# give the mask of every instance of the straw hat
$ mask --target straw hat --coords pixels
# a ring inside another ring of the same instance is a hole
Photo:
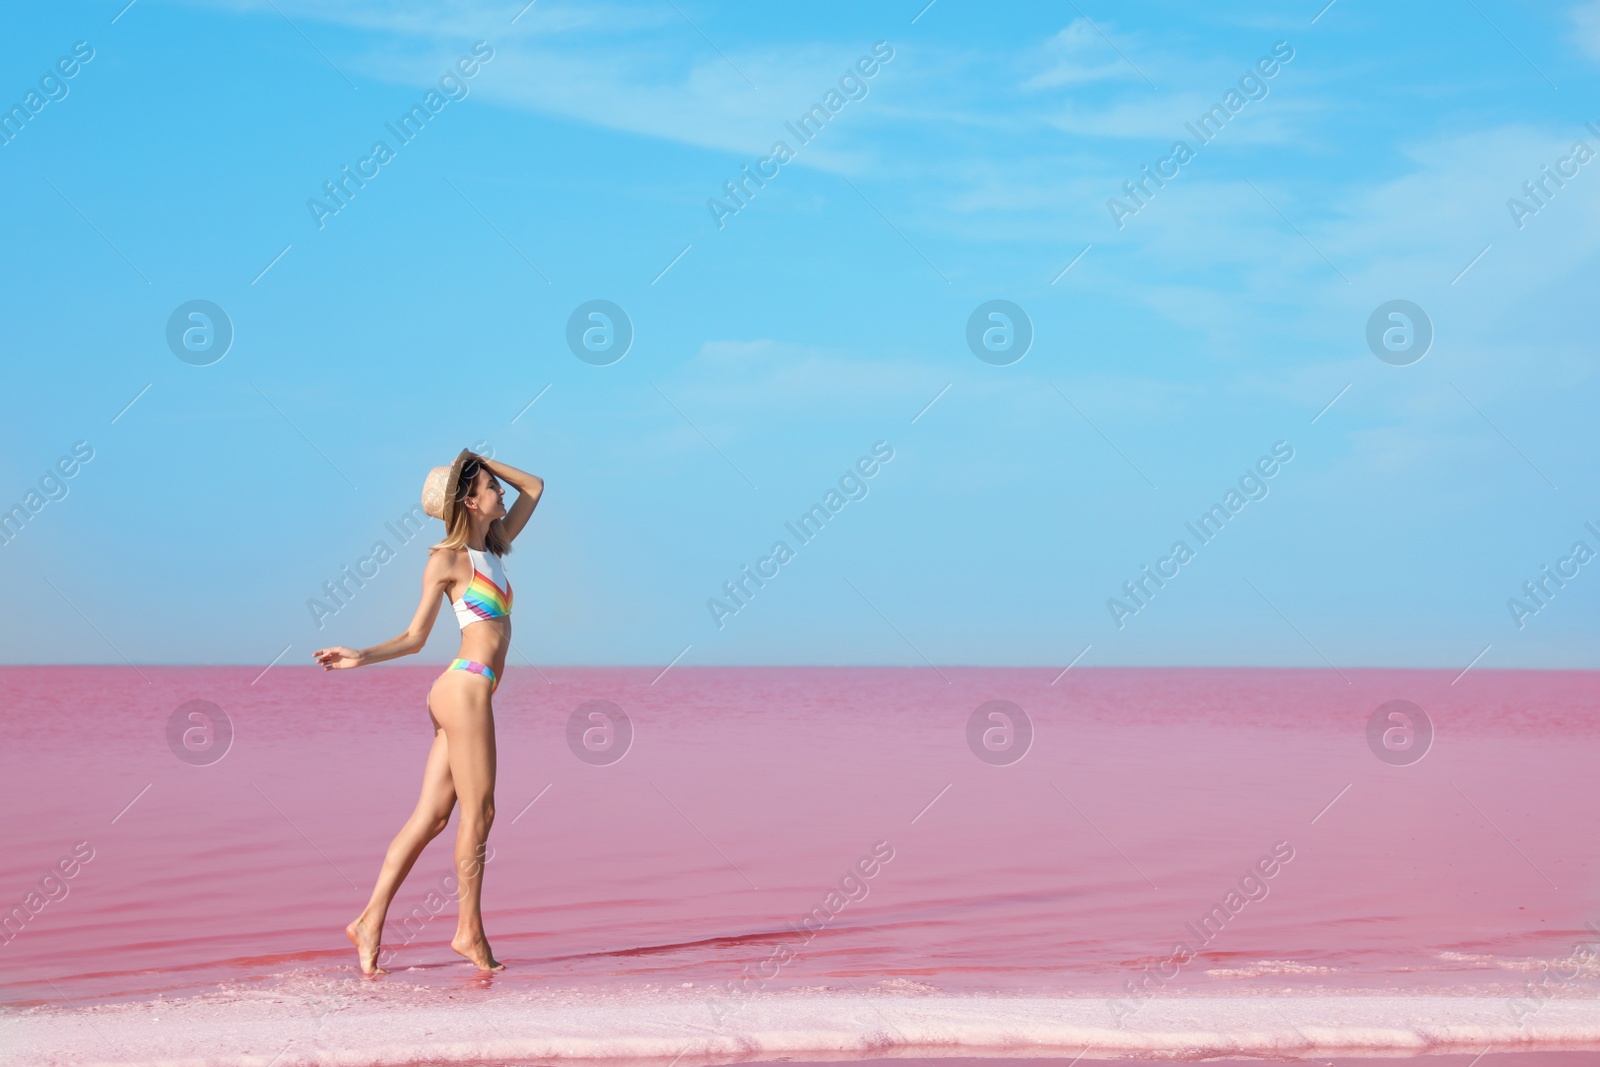
[[[463,449],[450,465],[433,467],[426,477],[421,496],[421,504],[426,514],[443,521],[448,529],[452,518],[455,504],[455,491],[460,479],[462,470],[468,460],[475,457],[469,449]]]

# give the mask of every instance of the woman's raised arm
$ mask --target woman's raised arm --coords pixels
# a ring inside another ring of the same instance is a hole
[[[525,526],[542,495],[544,484],[543,479],[496,461],[484,458],[481,463],[498,478],[516,488],[520,493],[503,518],[499,520],[501,531],[507,542],[513,541]]]

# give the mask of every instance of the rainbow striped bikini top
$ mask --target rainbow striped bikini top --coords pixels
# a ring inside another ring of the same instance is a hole
[[[462,598],[451,603],[461,629],[477,621],[509,616],[512,605],[512,590],[499,556],[469,548],[467,549],[473,568],[473,576]]]

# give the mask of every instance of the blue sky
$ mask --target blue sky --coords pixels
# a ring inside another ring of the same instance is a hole
[[[517,663],[747,664],[1256,665],[1584,667],[1600,666],[1600,566],[1574,559],[1575,541],[1600,551],[1594,424],[1600,189],[1600,125],[1600,4],[1234,4],[826,4],[767,11],[697,0],[612,3],[116,0],[31,6],[0,41],[0,104],[23,107],[0,151],[7,218],[0,507],[27,510],[0,551],[12,609],[0,621],[4,662],[231,663],[304,662],[322,644],[374,645],[404,628],[437,523],[404,545],[387,526],[414,506],[425,470],[474,443],[548,480],[547,496],[507,564],[517,595]],[[592,299],[620,306],[634,333],[624,357],[598,366],[568,348],[568,317]],[[1368,348],[1368,318],[1393,299],[1420,306],[1434,334],[1423,358],[1395,366]],[[168,347],[168,318],[195,299],[220,306],[234,334],[222,359],[194,366]],[[1033,331],[1025,356],[985,361],[967,346],[968,317],[991,299],[1020,306]],[[894,452],[807,544],[787,530],[880,442]],[[1187,529],[1278,446],[1293,452],[1213,537],[1204,543]],[[748,565],[772,575],[739,605],[723,591]],[[348,565],[371,575],[339,603],[322,591]],[[1523,590],[1547,566],[1577,571],[1534,602]],[[740,205],[723,193],[749,167],[769,175]],[[1169,175],[1137,202],[1123,192],[1149,165]],[[349,168],[369,174],[337,204],[323,190]],[[444,617],[424,657],[453,655],[455,630]],[[807,141],[789,128],[817,105],[828,121]],[[390,129],[416,105],[427,118],[407,141]],[[94,457],[48,477],[81,440]],[[1216,106],[1209,140],[1189,129]]]

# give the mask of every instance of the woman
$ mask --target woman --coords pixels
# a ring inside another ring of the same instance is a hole
[[[432,548],[424,570],[422,599],[405,634],[362,651],[343,647],[321,648],[313,656],[327,670],[353,668],[420,652],[439,613],[441,594],[449,598],[462,631],[460,654],[432,686],[427,703],[435,735],[426,762],[420,799],[413,813],[389,847],[370,901],[345,932],[357,948],[364,975],[387,973],[378,966],[382,928],[393,897],[427,843],[444,830],[457,800],[462,805],[454,858],[459,881],[459,919],[451,948],[485,971],[503,970],[492,954],[481,920],[481,887],[487,835],[493,821],[496,754],[491,697],[502,675],[510,638],[511,587],[500,560],[525,525],[543,493],[543,479],[463,450],[449,467],[434,467],[425,482],[421,502],[426,513],[445,522],[446,537]],[[502,479],[520,492],[508,511]]]

